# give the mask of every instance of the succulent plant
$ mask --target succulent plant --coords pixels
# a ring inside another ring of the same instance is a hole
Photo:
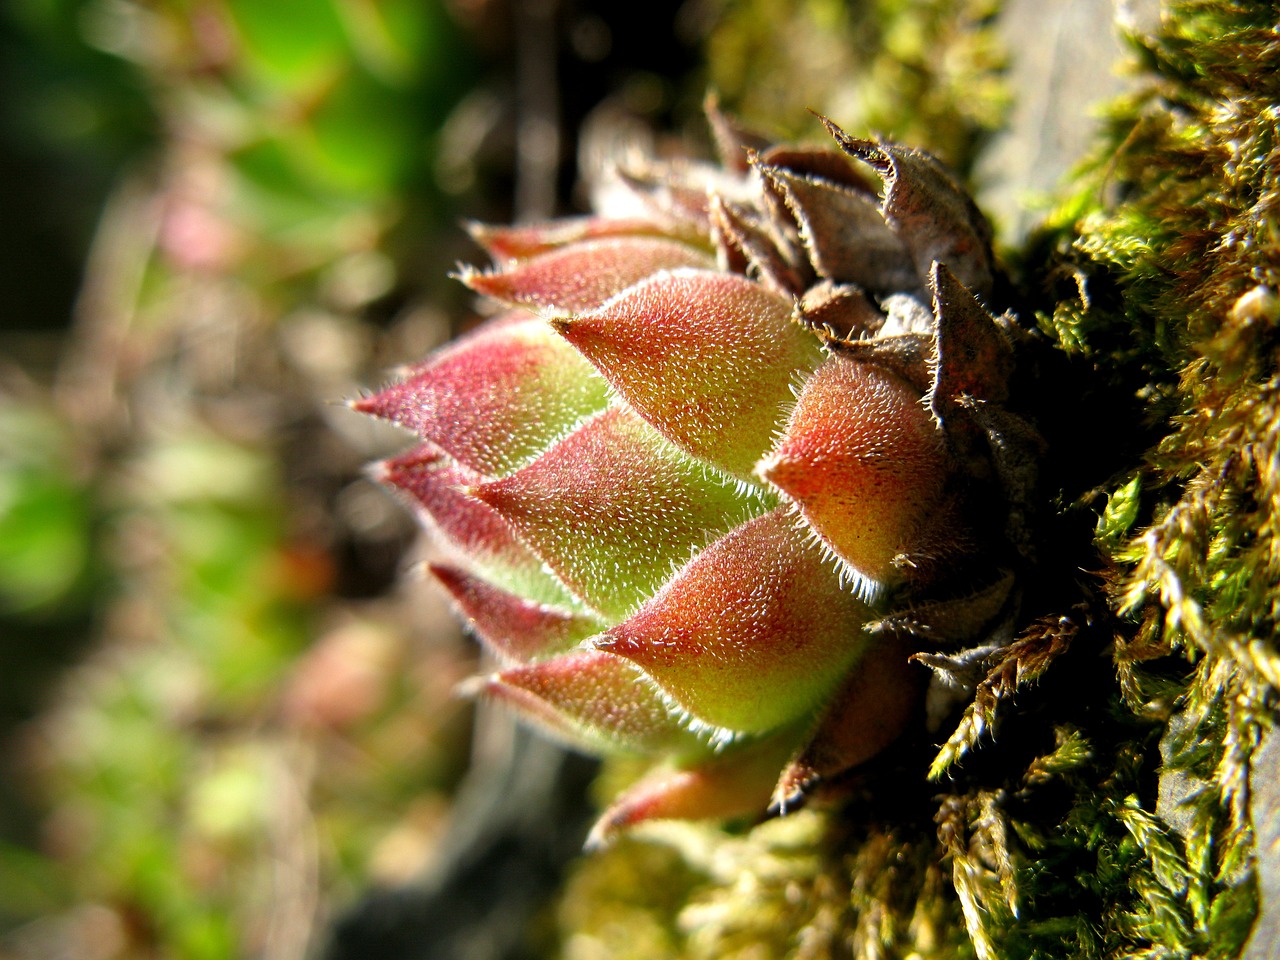
[[[621,174],[605,208],[590,216],[523,226],[472,228],[495,267],[461,272],[461,280],[503,311],[354,407],[417,433],[420,445],[380,465],[380,478],[409,498],[435,535],[442,558],[428,566],[498,665],[466,686],[469,693],[509,705],[553,734],[595,752],[635,752],[654,758],[653,769],[606,810],[591,838],[598,842],[645,819],[722,817],[782,809],[878,753],[921,716],[928,671],[910,660],[912,652],[979,646],[1012,618],[1027,557],[1025,505],[1034,474],[1035,433],[1005,407],[1017,328],[981,305],[993,282],[988,227],[972,202],[934,158],[889,142],[853,138],[824,119],[836,147],[773,146],[710,109],[722,164],[654,163]]]

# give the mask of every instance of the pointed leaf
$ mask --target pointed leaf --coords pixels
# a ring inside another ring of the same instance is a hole
[[[662,270],[689,267],[711,268],[715,263],[706,253],[677,241],[658,237],[624,236],[588,240],[540,254],[493,273],[464,272],[461,279],[475,291],[511,304],[563,314],[579,312],[598,306],[610,297],[650,275]]]
[[[685,770],[663,770],[633,786],[610,806],[592,828],[586,843],[588,850],[605,846],[625,830],[643,823],[658,820],[706,820],[757,815],[765,808],[780,768],[793,749],[794,735],[788,734],[749,744]]]
[[[625,751],[649,753],[671,750],[686,754],[706,754],[708,747],[683,726],[633,664],[599,651],[579,650],[542,662],[512,668],[471,681],[463,691],[510,705],[526,718],[576,746],[607,752]]]
[[[631,288],[593,312],[552,324],[590,360],[638,412],[677,446],[739,478],[750,478],[752,466],[769,444],[784,407],[792,399],[791,385],[795,372],[812,369],[821,358],[817,342],[809,333],[791,322],[791,303],[742,277],[697,271],[661,275]]]
[[[461,464],[480,473],[498,476],[526,463],[579,421],[606,406],[609,392],[604,379],[542,321],[524,314],[512,314],[484,325],[470,335],[440,350],[401,382],[351,404],[357,410],[398,423],[432,442]]]
[[[597,238],[627,236],[668,236],[668,227],[658,220],[640,217],[610,218],[595,216],[585,216],[512,226],[469,223],[467,229],[473,239],[497,261],[520,260],[572,244]]]
[[[881,335],[863,339],[844,340],[823,338],[831,352],[859,363],[878,366],[898,376],[921,395],[928,393],[934,383],[934,359],[936,344],[933,336],[914,334]]]
[[[742,263],[742,272],[756,279],[773,292],[789,298],[797,295],[806,288],[806,279],[784,257],[766,231],[757,224],[745,209],[719,196],[712,196],[710,213],[713,236],[727,265]]]
[[[883,326],[886,318],[876,305],[857,287],[824,281],[806,290],[798,305],[798,320],[815,331],[821,331],[824,342],[832,339],[849,340],[870,337]]]
[[[987,312],[944,264],[935,262],[930,277],[937,319],[937,370],[930,405],[940,417],[952,400],[963,394],[982,400],[999,402],[1007,399],[1009,379],[1013,369],[1013,349],[1008,339]]]
[[[594,609],[615,622],[653,592],[691,551],[765,507],[764,500],[738,492],[736,485],[718,477],[676,449],[633,412],[616,406],[587,422],[531,464],[509,477],[477,486],[473,493],[500,513],[548,566]]]
[[[641,162],[616,171],[619,183],[630,191],[635,201],[656,221],[669,224],[669,235],[687,237],[691,233],[700,238],[708,237],[708,198],[710,194],[724,191],[732,192],[739,180],[715,167],[699,164],[675,162],[665,163]]]
[[[410,497],[441,545],[466,563],[468,569],[476,569],[504,588],[537,601],[572,606],[573,600],[562,585],[545,570],[539,558],[520,541],[512,527],[491,507],[467,493],[466,489],[483,480],[481,476],[454,463],[430,445],[424,445],[378,465],[377,478]]]
[[[992,279],[989,225],[968,195],[938,161],[925,153],[888,143],[851,137],[826,118],[820,118],[845,152],[869,164],[884,180],[883,216],[911,252],[919,277],[927,277],[934,261],[946,263],[964,285],[974,291],[984,292],[990,289]]]
[[[920,711],[922,697],[928,680],[928,671],[910,661],[911,645],[893,638],[879,638],[867,644],[867,651],[855,666],[804,749],[787,765],[777,783],[770,807],[783,812],[800,802],[806,792],[822,781],[830,779],[874,757],[900,736]]]
[[[954,417],[953,421],[967,419],[968,423],[981,432],[984,450],[980,455],[982,463],[994,466],[1003,499],[1007,506],[1004,531],[1008,539],[1026,559],[1033,559],[1036,550],[1029,510],[1036,499],[1034,495],[1039,475],[1039,466],[1048,450],[1045,441],[1028,421],[996,404],[962,397],[956,407],[963,412],[963,417]],[[966,451],[976,454],[978,446],[969,437]]]
[[[517,596],[455,566],[433,563],[428,568],[435,578],[449,593],[477,636],[490,651],[506,662],[528,662],[568,650],[582,640],[601,630],[605,624],[586,614]]]
[[[899,568],[919,546],[922,528],[930,522],[930,512],[942,497],[948,466],[946,444],[940,428],[921,403],[919,393],[888,369],[837,355],[830,357],[804,385],[778,447],[760,463],[759,473],[798,505],[806,521],[846,564],[863,596],[875,598],[885,585],[897,581]]]
[[[725,202],[720,196],[713,196],[711,200],[710,215],[712,241],[716,252],[717,268],[719,272],[746,275],[759,269],[748,252],[746,240],[742,230],[726,215]]]
[[[756,193],[746,201],[746,205],[759,211],[759,219],[774,244],[787,262],[791,264],[802,278],[805,286],[812,284],[816,277],[802,238],[799,226],[778,183],[766,173],[766,165],[758,155],[751,155],[754,176],[751,182],[756,185]]]
[[[696,556],[632,617],[592,641],[594,646],[634,661],[683,709],[702,724],[728,731],[764,732],[816,709],[862,651],[861,628],[870,611],[842,586],[819,547],[798,529],[789,511],[778,509],[741,525]]]
[[[874,199],[878,194],[878,183],[851,162],[843,152],[825,148],[809,146],[781,145],[762,152],[761,158],[765,166],[786,171],[794,175],[836,184],[856,191]]]
[[[913,635],[935,644],[953,645],[981,641],[1009,615],[1009,603],[1015,581],[1013,571],[1004,568],[982,569],[980,564],[976,569],[965,569],[955,579],[960,583],[952,582],[923,596],[914,596],[892,617],[883,621],[891,628],[898,622]]]
[[[770,141],[761,134],[745,127],[734,117],[727,115],[720,109],[718,99],[714,94],[709,94],[704,98],[703,109],[715,143],[717,155],[725,169],[741,174],[749,169],[748,154],[768,148]]]
[[[924,275],[917,272],[915,264],[901,240],[884,220],[876,200],[859,191],[824,180],[796,175],[786,170],[762,166],[762,172],[780,191],[799,227],[800,236],[815,270],[822,277],[858,285],[874,293],[921,289]]]

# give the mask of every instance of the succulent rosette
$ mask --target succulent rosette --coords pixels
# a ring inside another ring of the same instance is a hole
[[[555,735],[594,752],[631,752],[653,757],[653,769],[606,810],[592,835],[597,842],[646,819],[736,816],[786,806],[884,749],[918,714],[925,672],[907,659],[913,651],[979,643],[1011,615],[1023,553],[1019,541],[1029,428],[1003,408],[1013,356],[1008,318],[995,319],[981,304],[993,281],[988,228],[970,200],[932,157],[890,143],[852,138],[828,121],[835,147],[773,146],[711,110],[722,165],[656,164],[620,176],[609,209],[592,216],[525,226],[473,228],[495,265],[460,279],[503,310],[355,408],[401,425],[422,438],[419,446],[380,465],[380,478],[412,501],[435,536],[441,558],[429,566],[499,667],[467,684],[468,692],[509,706]]]

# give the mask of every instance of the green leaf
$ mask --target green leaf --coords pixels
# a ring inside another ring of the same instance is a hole
[[[66,598],[84,574],[89,557],[91,515],[86,492],[71,472],[70,438],[59,423],[40,410],[13,405],[0,406],[0,610],[31,611],[50,606]]]
[[[323,79],[325,75],[341,66],[348,55],[345,31],[330,0],[229,0],[228,8],[243,45],[246,65],[257,78],[285,93],[300,93]]]
[[[1137,518],[1140,506],[1141,476],[1136,476],[1127,483],[1113,492],[1108,498],[1108,502],[1096,526],[1096,538],[1099,543],[1114,546],[1125,536]]]

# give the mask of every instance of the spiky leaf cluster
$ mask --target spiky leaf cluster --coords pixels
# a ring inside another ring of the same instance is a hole
[[[827,122],[836,147],[773,146],[711,110],[723,165],[652,165],[623,174],[612,207],[587,218],[508,228],[476,227],[473,234],[495,259],[492,270],[463,270],[462,281],[504,310],[391,386],[354,405],[418,433],[422,444],[382,465],[381,476],[418,506],[444,552],[431,569],[503,668],[470,682],[469,692],[510,705],[551,732],[595,751],[637,751],[657,758],[653,773],[618,799],[595,828],[598,841],[642,820],[730,816],[792,805],[814,787],[877,754],[917,715],[924,680],[910,653],[978,642],[1011,616],[1027,548],[1023,523],[1037,440],[1029,425],[1004,409],[1014,352],[1009,318],[995,319],[981,303],[993,283],[988,228],[971,201],[932,157],[894,144],[854,138]]]

